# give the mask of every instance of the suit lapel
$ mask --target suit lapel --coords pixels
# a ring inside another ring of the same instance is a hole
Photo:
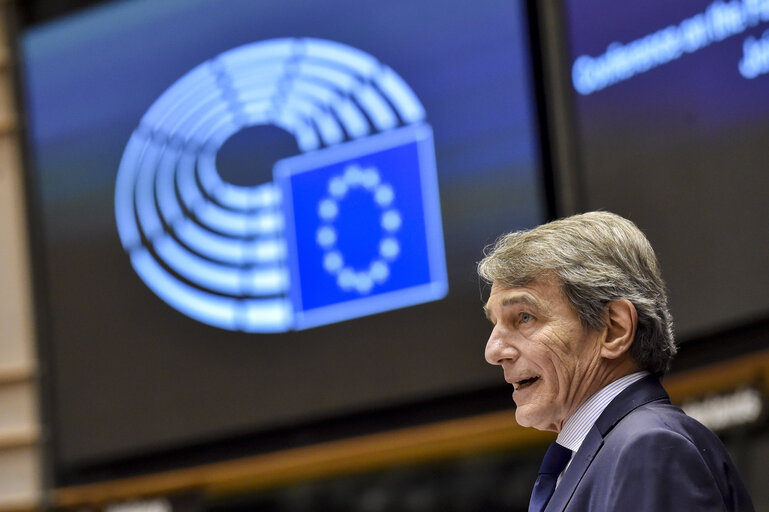
[[[617,423],[629,413],[637,408],[650,402],[663,399],[669,401],[668,395],[656,377],[651,374],[631,385],[620,393],[606,408],[599,417],[595,425],[599,430],[602,437],[605,437]]]
[[[653,401],[662,399],[669,400],[668,395],[655,376],[650,375],[634,383],[624,390],[607,406],[591,429],[569,465],[545,510],[549,512],[561,512],[565,509],[588,468],[603,445],[603,440],[617,423],[634,409]]]

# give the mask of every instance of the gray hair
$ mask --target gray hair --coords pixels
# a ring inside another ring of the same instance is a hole
[[[591,212],[561,219],[530,229],[505,234],[485,250],[485,258],[478,264],[479,277],[490,283],[497,282],[510,286],[524,286],[540,278],[555,276],[560,281],[562,292],[585,327],[600,330],[606,326],[605,307],[608,302],[624,298],[631,302],[637,310],[638,324],[635,338],[630,350],[631,355],[640,368],[661,376],[668,370],[673,357],[677,351],[674,340],[672,318],[668,306],[668,300],[658,261],[649,241],[635,224],[624,218],[610,212]]]

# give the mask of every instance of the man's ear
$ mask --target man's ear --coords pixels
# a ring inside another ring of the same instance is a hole
[[[606,306],[607,323],[606,328],[606,336],[601,346],[601,356],[607,359],[617,359],[629,351],[635,337],[637,325],[637,312],[633,304],[629,301],[625,299],[619,299],[614,301],[609,302]]]

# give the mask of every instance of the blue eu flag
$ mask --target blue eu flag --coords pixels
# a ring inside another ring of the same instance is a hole
[[[274,167],[275,179],[281,190],[289,257],[290,298],[293,305],[295,328],[301,329],[382,312],[442,298],[448,290],[432,135],[429,125],[416,124],[326,149],[281,160]]]

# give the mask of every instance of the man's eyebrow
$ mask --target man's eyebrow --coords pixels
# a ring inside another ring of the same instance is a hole
[[[508,307],[517,304],[524,304],[539,309],[540,303],[535,298],[528,294],[522,294],[510,297],[506,297],[501,300],[501,307]],[[490,315],[488,301],[483,307],[484,312],[487,318],[490,320]]]

